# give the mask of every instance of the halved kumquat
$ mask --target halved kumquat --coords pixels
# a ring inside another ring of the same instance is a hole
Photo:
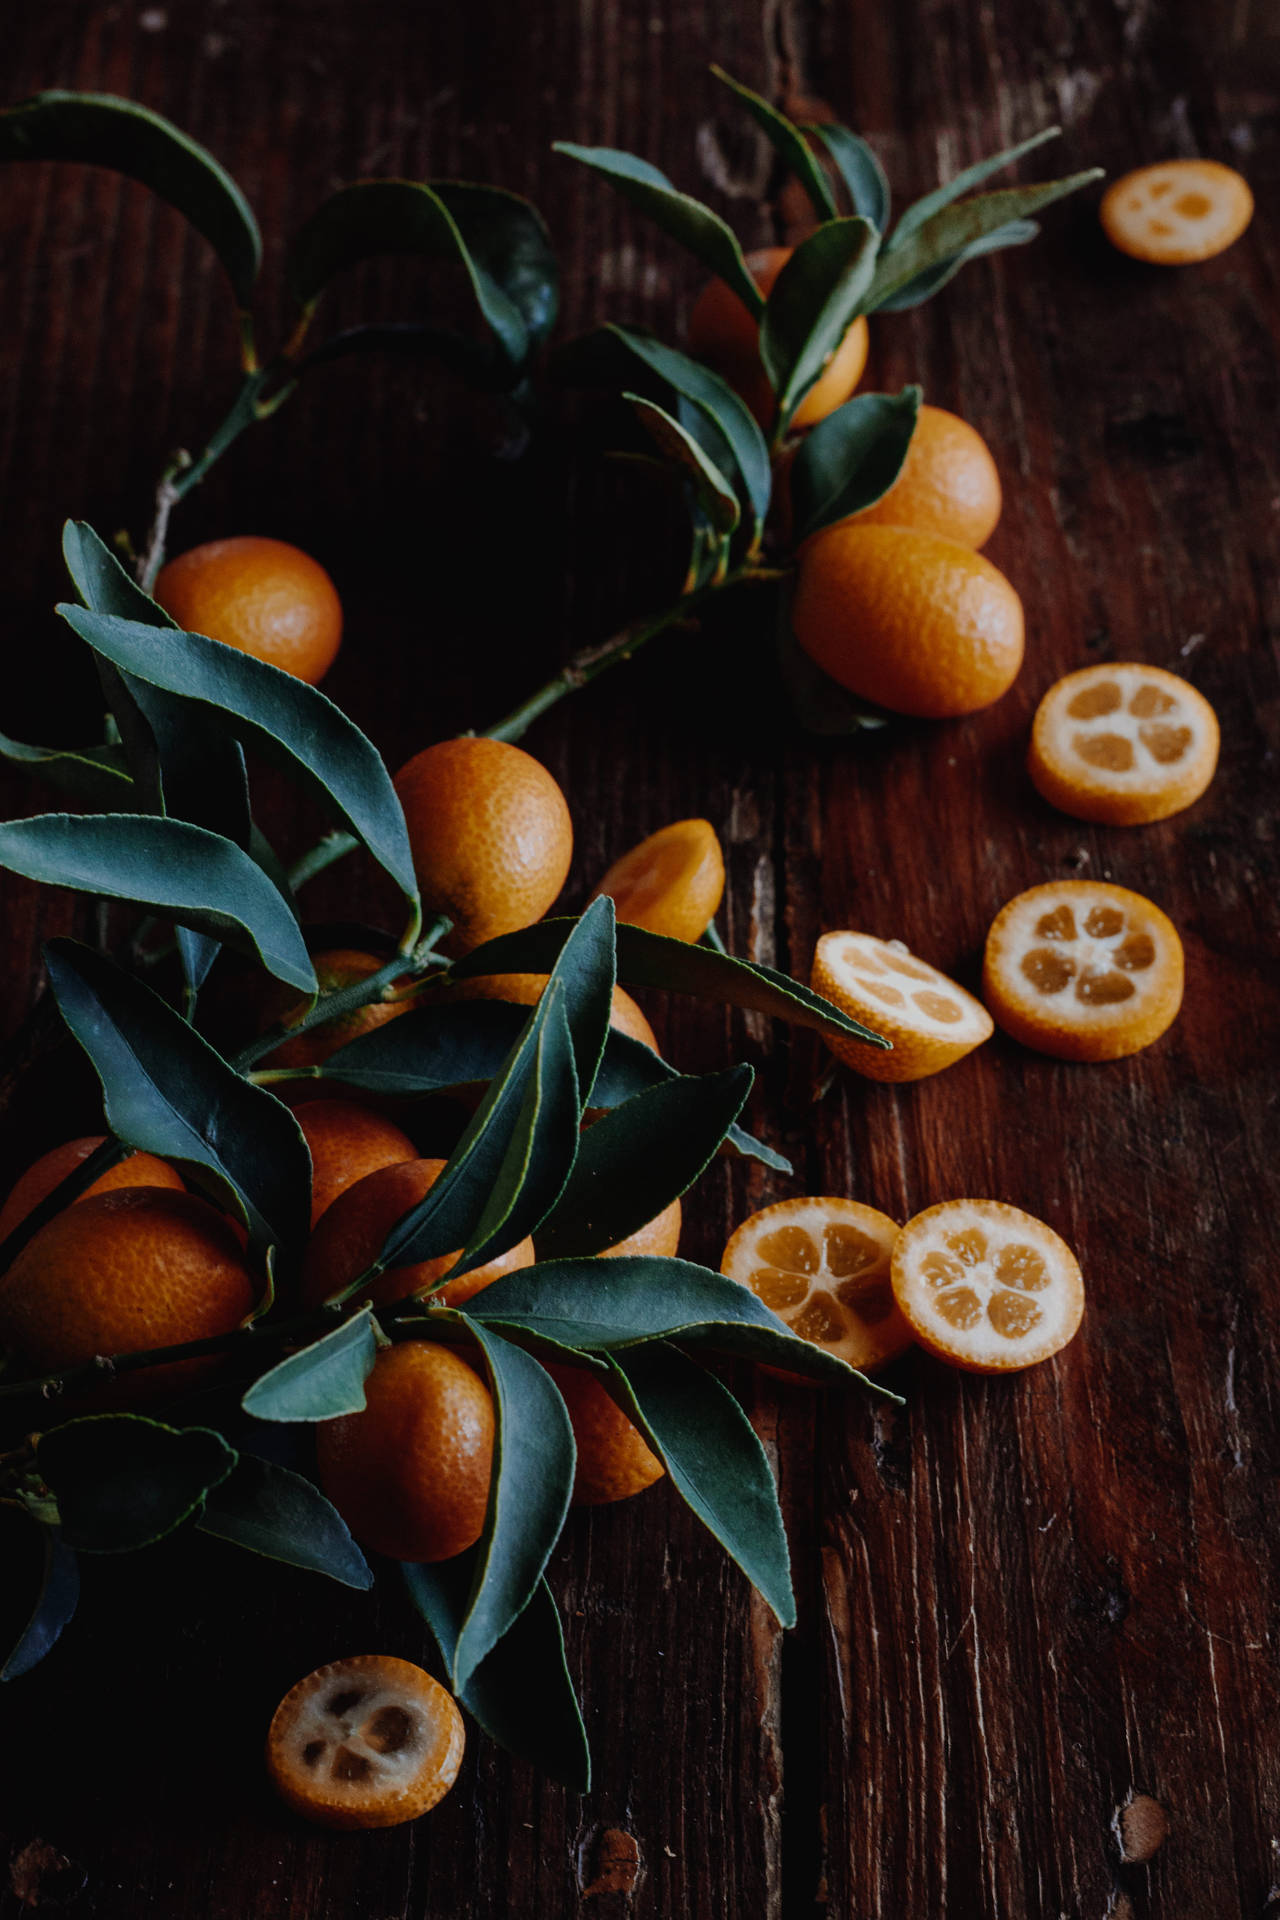
[[[1199,692],[1175,674],[1136,663],[1091,666],[1063,677],[1046,692],[1035,715],[1028,766],[1035,787],[1051,805],[1075,817],[1104,824],[1129,825],[1160,820],[1194,803],[1210,784],[1217,764],[1220,731],[1214,710]]]
[[[1200,159],[1181,159],[1144,167],[1124,175],[1109,188],[1100,204],[1100,219],[1107,237],[1118,250],[1148,263],[1178,265],[1203,261],[1223,251],[1242,235],[1252,219],[1254,204],[1251,189],[1238,172],[1218,162]]]
[[[859,1202],[835,1197],[808,1197],[781,1201],[750,1216],[731,1236],[721,1261],[721,1273],[745,1286],[784,1320],[794,1333],[866,1372],[888,1362],[910,1345],[913,1332],[895,1305],[889,1278],[890,1260],[900,1227],[888,1216]]]
[[[990,1037],[993,1022],[985,1007],[948,977],[915,956],[900,941],[885,941],[865,933],[838,931],[825,934],[817,944],[811,978],[812,989],[892,1043],[892,1052],[846,1036],[825,1035],[826,1043],[842,1061],[864,1076],[889,1083],[922,1079],[954,1063]]]
[[[1037,886],[1015,897],[1003,908],[991,927],[984,956],[983,995],[997,1025],[1023,1044],[1059,1058],[1082,1061],[1110,1060],[1138,1052],[1163,1034],[1179,1012],[1183,990],[1183,950],[1176,928],[1157,906],[1132,891],[1101,881],[1060,881]]]
[[[1046,1359],[1066,1345],[1078,1329],[1083,1314],[1084,1294],[1079,1264],[1068,1245],[1050,1227],[1017,1208],[996,1201],[960,1199],[936,1205],[913,1217],[899,1235],[892,1254],[891,1276],[894,1299],[917,1341],[938,1357],[970,1372],[993,1373],[1019,1370]]]

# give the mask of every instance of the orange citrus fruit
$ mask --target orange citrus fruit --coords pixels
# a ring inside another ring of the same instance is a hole
[[[1079,1265],[1069,1246],[1050,1228],[1026,1212],[1000,1202],[961,1199],[934,1206],[910,1219],[895,1243],[891,1265],[893,1295],[917,1342],[939,1357],[969,1372],[992,1373],[1019,1370],[1050,1357],[1071,1341],[1083,1316],[1084,1294]]]
[[[1214,710],[1199,692],[1176,675],[1137,663],[1090,666],[1059,679],[1040,701],[1033,727],[1028,769],[1038,790],[1051,805],[1077,818],[1109,824],[1138,824],[1162,819],[1191,805],[1208,787],[1217,765],[1220,732]]]
[[[1179,1012],[1183,990],[1183,948],[1174,925],[1152,902],[1126,888],[1095,881],[1059,881],[1034,887],[1016,896],[1000,911],[989,932],[984,956],[983,995],[997,1025],[1023,1044],[1056,1057],[1082,1061],[1110,1060],[1138,1052],[1163,1034]]]
[[[417,1158],[417,1149],[406,1134],[383,1116],[350,1100],[324,1099],[309,1102],[297,1109],[298,1123],[307,1142],[312,1160],[312,1228],[337,1197],[370,1173],[387,1166]]]
[[[986,443],[973,427],[952,412],[925,404],[920,409],[903,468],[893,486],[881,499],[852,517],[859,524],[900,525],[931,533],[976,549],[982,547],[995,528],[1001,514],[1002,496],[998,472]]]
[[[153,597],[184,631],[199,633],[249,654],[315,685],[333,664],[342,639],[342,609],[334,584],[319,563],[291,544],[261,536],[243,536],[207,542],[173,559],[160,570]]]
[[[727,283],[718,279],[709,282],[699,294],[690,316],[688,334],[690,351],[709,364],[739,392],[763,428],[771,426],[776,410],[776,401],[758,351],[758,323]],[[869,342],[866,318],[859,316],[853,321],[794,415],[791,426],[803,429],[817,424],[853,394],[865,368]],[[747,268],[766,299],[794,249],[773,246],[746,255]]]
[[[484,1528],[496,1422],[490,1391],[474,1370],[449,1347],[415,1339],[382,1350],[365,1382],[366,1406],[362,1411],[316,1425],[317,1466],[321,1486],[360,1543],[395,1559],[432,1562],[450,1558],[473,1545]]]
[[[673,1258],[677,1255],[682,1228],[682,1207],[678,1197],[644,1225],[622,1240],[603,1250],[599,1257],[639,1256]]]
[[[807,542],[801,555],[792,618],[796,641],[825,672],[854,694],[898,713],[929,718],[957,717],[990,705],[1008,690],[1022,664],[1024,638],[1023,605],[1010,583],[989,561],[961,543],[909,528],[862,524],[857,519],[837,523]]]
[[[256,1291],[230,1224],[209,1204],[192,1194],[165,1189],[123,1188],[93,1196],[65,1209],[35,1234],[0,1281],[0,1342],[13,1348],[29,1371],[39,1373],[71,1366],[98,1356],[140,1352],[232,1332],[255,1305]],[[146,1385],[171,1384],[175,1369],[165,1367],[147,1375]]]
[[[416,1004],[433,1004],[448,1000],[469,1001],[498,1001],[526,1006],[537,1004],[550,976],[533,973],[511,973],[479,976],[458,980],[443,981],[417,997]],[[659,1051],[657,1040],[650,1023],[636,1002],[623,988],[614,985],[611,1013],[611,1026],[655,1051]]]
[[[377,1256],[391,1228],[426,1196],[447,1164],[443,1159],[414,1159],[382,1167],[348,1187],[325,1212],[308,1244],[302,1270],[301,1295],[304,1304],[318,1307],[361,1275]],[[420,1263],[386,1269],[359,1296],[384,1306],[412,1295],[428,1293],[457,1260],[459,1250]],[[439,1288],[432,1297],[449,1306],[458,1306],[498,1277],[533,1263],[533,1243],[526,1237],[507,1252]]]
[[[322,1023],[295,1038],[283,1041],[262,1064],[267,1066],[294,1069],[321,1065],[335,1051],[407,1010],[408,1001],[378,1000]],[[385,962],[376,956],[353,949],[335,949],[316,952],[312,958],[320,994],[338,992],[377,972]],[[310,1002],[305,1000],[292,1003],[279,1018],[279,1024],[288,1024],[301,1018],[309,1009]],[[272,1017],[267,1024],[275,1026],[278,1020]]]
[[[707,819],[679,820],[645,838],[612,864],[591,895],[592,899],[607,895],[613,898],[618,921],[691,943],[700,939],[719,908],[725,886],[725,867],[719,839]]]
[[[603,1505],[634,1496],[663,1476],[665,1469],[632,1421],[625,1415],[596,1377],[586,1370],[556,1363],[545,1363],[565,1401],[574,1433],[577,1457],[572,1499],[575,1505]]]
[[[459,738],[438,743],[417,754],[400,771],[394,781],[404,812],[426,914],[447,914],[454,923],[445,950],[459,954],[502,934],[528,926],[545,915],[564,885],[572,858],[572,825],[564,795],[553,777],[537,760],[514,745],[486,738]]]
[[[821,936],[816,949],[811,979],[813,989],[849,1015],[893,1042],[889,1052],[848,1036],[824,1034],[826,1045],[844,1062],[866,1077],[890,1083],[922,1079],[954,1063],[990,1037],[994,1027],[986,1008],[951,979],[915,956],[899,941],[884,941],[862,932],[838,931]]]
[[[1199,159],[1185,159],[1151,165],[1126,174],[1109,187],[1100,204],[1100,218],[1107,237],[1118,250],[1144,262],[1175,265],[1203,261],[1225,250],[1241,236],[1252,219],[1254,203],[1250,188],[1238,172],[1220,163]]]
[[[42,1155],[19,1177],[0,1210],[0,1243],[77,1168],[105,1143],[106,1136],[84,1136],[63,1143]],[[181,1177],[172,1165],[146,1152],[134,1152],[114,1164],[83,1190],[77,1202],[99,1193],[130,1187],[166,1188],[178,1191],[185,1190]]]
[[[890,1258],[899,1233],[898,1223],[878,1210],[844,1198],[807,1197],[778,1202],[751,1215],[731,1236],[721,1261],[721,1272],[749,1289],[784,1320],[794,1333],[864,1371],[886,1364],[912,1343],[912,1332],[895,1305],[889,1279]]]
[[[342,1829],[389,1827],[418,1817],[436,1805],[456,1780],[465,1745],[464,1723],[453,1699],[435,1679],[413,1663],[387,1655],[362,1655],[327,1663],[298,1682],[278,1705],[267,1734],[267,1768],[276,1790],[294,1811],[325,1826]]]

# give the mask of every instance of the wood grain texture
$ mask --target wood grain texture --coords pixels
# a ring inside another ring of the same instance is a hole
[[[1088,196],[1051,211],[1037,245],[973,267],[930,307],[875,323],[869,385],[915,380],[982,430],[1005,479],[1006,512],[989,551],[1025,598],[1029,661],[1013,693],[983,716],[850,746],[804,739],[760,696],[765,642],[740,604],[695,638],[676,636],[540,723],[528,743],[566,785],[578,830],[571,899],[644,831],[701,812],[724,831],[730,947],[803,973],[820,930],[850,924],[904,940],[973,987],[986,925],[1012,892],[1056,875],[1105,877],[1152,895],[1184,932],[1189,986],[1180,1022],[1151,1052],[1107,1067],[1067,1067],[997,1040],[938,1080],[896,1090],[846,1078],[815,1108],[813,1041],[676,1002],[650,1008],[672,1058],[694,1070],[746,1056],[761,1069],[750,1121],[795,1158],[798,1181],[717,1165],[688,1209],[687,1252],[711,1262],[747,1208],[794,1191],[849,1192],[900,1215],[961,1192],[1001,1197],[1046,1218],[1078,1249],[1090,1293],[1084,1332],[1060,1359],[1018,1380],[976,1381],[914,1357],[893,1369],[901,1412],[734,1377],[780,1469],[802,1619],[783,1637],[667,1490],[573,1519],[552,1568],[598,1765],[595,1791],[578,1801],[473,1738],[457,1789],[420,1827],[358,1837],[307,1832],[277,1809],[263,1781],[259,1742],[279,1694],[320,1660],[371,1647],[418,1658],[424,1639],[390,1578],[369,1601],[192,1539],[131,1564],[92,1564],[80,1617],[42,1671],[5,1692],[0,1920],[69,1899],[82,1916],[422,1920],[828,1915],[829,1920],[1203,1920],[1272,1914],[1280,1901],[1275,1137],[1277,581],[1277,82],[1280,40],[1259,0],[1225,10],[1143,0],[838,0],[597,0],[434,8],[295,0],[47,5],[9,22],[9,95],[57,84],[132,93],[207,141],[243,184],[265,227],[267,313],[280,322],[283,238],[332,186],[366,173],[477,177],[533,195],[565,261],[566,332],[606,315],[674,333],[697,282],[674,248],[548,147],[556,136],[630,147],[715,201],[749,245],[793,235],[800,210],[704,68],[712,57],[775,99],[835,113],[871,138],[901,198],[1051,120],[1066,126],[1053,170],[1201,152],[1245,168],[1260,211],[1243,243],[1204,267],[1162,274],[1109,252]],[[396,765],[428,740],[501,712],[568,652],[665,598],[680,567],[661,508],[594,456],[594,429],[555,418],[518,462],[504,411],[433,370],[372,361],[335,367],[225,461],[176,522],[176,544],[249,529],[296,540],[331,567],[348,608],[348,639],[330,688]],[[54,620],[62,516],[140,528],[167,451],[208,431],[234,386],[234,339],[220,269],[176,217],[112,175],[34,167],[5,176],[0,344],[0,613],[10,662],[0,726],[24,739],[88,738],[93,685]],[[1220,775],[1195,810],[1143,830],[1095,830],[1049,811],[1022,771],[1030,713],[1053,677],[1090,660],[1139,656],[1190,676],[1223,719]],[[36,989],[40,938],[88,925],[82,908],[4,878],[3,1024],[15,1031]],[[328,317],[414,314],[433,291],[426,270],[392,262],[335,289]],[[12,1094],[0,1139],[10,1172],[79,1117],[75,1085],[63,1098]],[[386,896],[353,866],[314,885],[316,917],[389,912]],[[269,809],[286,853],[308,845],[316,820],[273,784]],[[43,797],[5,775],[0,809],[38,811]]]

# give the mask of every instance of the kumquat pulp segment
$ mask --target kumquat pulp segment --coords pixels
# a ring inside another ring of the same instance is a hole
[[[892,1255],[891,1274],[894,1297],[916,1340],[938,1357],[966,1370],[987,1373],[1019,1370],[1052,1356],[1074,1336],[1083,1315],[1084,1293],[1079,1266],[1070,1248],[1051,1228],[1021,1210],[996,1201],[960,1199],[937,1205],[913,1217],[899,1235]]]
[[[1154,904],[1132,891],[1103,882],[1063,881],[1039,885],[1015,897],[1000,911],[987,937],[982,991],[996,1023],[1018,1041],[1041,1052],[1069,1060],[1102,1061],[1134,1054],[1161,1036],[1175,1019],[1182,1001],[1184,968],[1182,945],[1174,925]]]
[[[864,1076],[889,1083],[922,1079],[954,1063],[990,1037],[993,1023],[984,1005],[946,976],[916,957],[900,941],[885,941],[864,933],[837,931],[822,936],[816,949],[811,978],[812,989],[892,1043],[892,1052],[846,1036],[826,1036],[828,1046],[846,1064]]]
[[[1218,763],[1219,727],[1214,710],[1198,691],[1171,672],[1135,663],[1091,666],[1063,677],[1046,692],[1035,715],[1028,766],[1037,791],[1054,807],[1077,818],[1112,825],[1133,825],[1159,820],[1190,806],[1208,787]]]
[[[728,1242],[721,1263],[722,1274],[746,1286],[785,1321],[792,1331],[865,1372],[887,1363],[912,1343],[912,1331],[895,1304],[889,1277],[891,1255],[900,1230],[890,1216],[852,1200],[832,1197],[807,1197],[781,1201],[754,1214],[739,1226]]]

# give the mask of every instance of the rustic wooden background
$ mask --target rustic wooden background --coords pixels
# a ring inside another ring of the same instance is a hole
[[[1054,171],[1201,152],[1242,166],[1260,203],[1247,239],[1210,265],[1167,273],[1121,260],[1100,239],[1093,193],[1052,212],[1036,246],[972,268],[929,308],[873,323],[872,383],[916,380],[986,434],[1004,477],[1007,507],[989,551],[1025,597],[1029,657],[1016,689],[988,714],[855,746],[811,743],[779,718],[746,606],[699,641],[675,638],[541,723],[528,742],[565,784],[577,823],[574,898],[642,831],[695,811],[719,824],[732,868],[725,929],[733,949],[804,973],[819,930],[849,924],[900,937],[972,985],[985,926],[1013,891],[1063,872],[1135,885],[1171,913],[1188,947],[1187,1005],[1171,1035],[1132,1062],[1071,1068],[997,1040],[951,1073],[899,1092],[846,1079],[815,1109],[811,1042],[682,1004],[652,1007],[673,1058],[695,1069],[749,1056],[761,1070],[752,1120],[796,1158],[797,1182],[720,1166],[690,1206],[687,1251],[711,1262],[747,1208],[796,1190],[849,1192],[902,1215],[961,1192],[1003,1197],[1046,1218],[1078,1248],[1090,1293],[1084,1332],[1062,1358],[1023,1377],[984,1383],[908,1357],[892,1373],[904,1410],[739,1380],[778,1465],[794,1550],[801,1625],[785,1638],[666,1490],[572,1522],[553,1569],[598,1764],[595,1791],[578,1800],[474,1738],[456,1791],[421,1826],[359,1837],[303,1831],[265,1789],[259,1743],[278,1694],[319,1660],[373,1647],[419,1656],[423,1637],[391,1581],[374,1601],[199,1543],[91,1567],[81,1615],[45,1667],[2,1700],[2,1920],[38,1906],[79,1915],[335,1920],[781,1916],[911,1920],[1215,1920],[1280,1912],[1280,1713],[1276,1710],[1278,1245],[1263,1130],[1275,1092],[1277,506],[1277,16],[1258,0],[1209,9],[1186,0],[835,0],[554,0],[437,6],[333,0],[46,0],[7,19],[9,97],[56,84],[128,93],[172,115],[231,166],[263,219],[268,309],[279,315],[282,239],[329,188],[362,174],[472,176],[532,194],[562,250],[568,330],[609,315],[675,329],[698,279],[677,251],[549,149],[558,136],[638,150],[722,208],[749,244],[787,237],[797,208],[705,69],[712,58],[784,103],[821,102],[872,138],[901,197],[1050,121],[1066,126]],[[176,542],[253,529],[297,540],[331,567],[349,610],[348,642],[330,687],[396,763],[435,736],[494,717],[566,653],[664,598],[676,567],[666,523],[632,481],[608,476],[557,416],[520,463],[503,413],[434,371],[373,361],[334,368],[228,460],[177,521]],[[228,299],[208,252],[146,194],[104,174],[37,168],[5,174],[0,312],[0,620],[8,666],[0,725],[22,738],[88,738],[93,688],[52,618],[62,517],[139,528],[164,456],[214,423],[235,380]],[[1058,673],[1106,657],[1149,659],[1190,676],[1223,719],[1220,775],[1194,811],[1145,830],[1091,830],[1047,810],[1021,770],[1031,710]],[[4,880],[3,1026],[16,1029],[38,988],[40,938],[86,925],[80,908]],[[400,262],[342,288],[331,317],[418,311],[431,276]],[[3,1142],[9,1175],[73,1116],[31,1119],[20,1096]],[[379,908],[353,866],[314,888],[318,916]],[[312,828],[280,795],[280,837],[296,852]],[[4,811],[39,810],[39,794],[5,778]]]

